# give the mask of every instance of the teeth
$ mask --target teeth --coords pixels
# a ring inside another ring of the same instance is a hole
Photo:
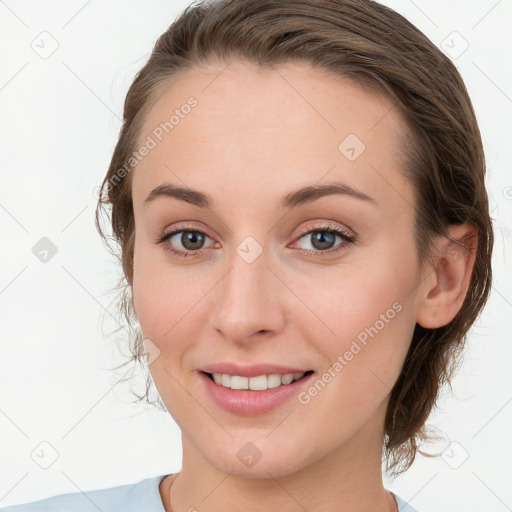
[[[213,373],[213,378],[216,383],[225,387],[233,389],[265,390],[278,387],[282,385],[286,385],[303,377],[305,373],[286,374],[282,375],[278,374],[262,375],[254,377],[232,376],[227,374]]]

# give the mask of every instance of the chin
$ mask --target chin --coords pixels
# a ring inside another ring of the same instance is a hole
[[[256,445],[248,441],[241,443],[233,443],[228,447],[224,447],[220,450],[212,453],[207,449],[203,452],[211,465],[220,471],[233,477],[247,479],[268,479],[272,477],[283,477],[299,471],[308,465],[308,460],[298,459],[297,455],[303,456],[308,455],[300,450],[296,450],[292,453],[286,454],[278,446],[259,449]],[[240,444],[241,448],[237,447]]]
[[[287,464],[283,464],[283,460],[265,461],[261,460],[251,467],[246,467],[242,464],[231,461],[226,461],[226,465],[216,468],[225,473],[228,474],[232,477],[244,479],[268,479],[273,477],[278,478],[290,475],[302,468],[298,467],[296,468]]]

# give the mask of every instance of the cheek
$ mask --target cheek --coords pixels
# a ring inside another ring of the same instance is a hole
[[[351,272],[344,287],[331,286],[323,297],[315,297],[315,304],[323,321],[329,326],[330,332],[316,320],[309,323],[309,337],[314,341],[316,350],[324,355],[324,364],[317,377],[326,384],[319,384],[313,389],[307,390],[304,400],[316,400],[315,396],[320,396],[318,403],[329,404],[318,413],[323,416],[318,420],[332,428],[331,436],[335,437],[358,429],[389,395],[398,378],[409,347],[415,325],[412,305],[405,301],[404,289],[397,288],[395,279],[386,274],[381,275],[379,280],[365,273]],[[339,425],[331,418],[342,418],[345,426],[343,431],[339,430]],[[329,334],[319,336],[320,332]]]
[[[202,309],[202,301],[214,284],[213,276],[200,273],[194,265],[181,268],[174,268],[160,255],[155,250],[144,248],[140,250],[136,247],[134,262],[133,300],[142,332],[144,337],[152,339],[160,346],[167,342],[172,342],[173,350],[178,349],[181,340],[190,339],[185,333],[194,323],[194,319]]]
[[[353,382],[362,379],[369,385],[379,386],[379,378],[387,385],[392,386],[398,375],[406,355],[415,325],[414,305],[415,294],[410,292],[415,289],[415,259],[411,256],[407,261],[389,249],[378,253],[378,258],[340,268],[336,271],[321,277],[317,275],[314,280],[304,280],[300,285],[301,295],[311,311],[307,316],[309,337],[326,356],[326,368],[342,358],[343,372],[349,381]]]
[[[173,286],[166,286],[162,279],[161,274],[155,270],[149,271],[144,271],[140,267],[135,269],[134,276],[133,289],[134,305],[137,313],[137,317],[144,337],[156,340],[163,340],[175,323],[180,315],[182,309],[183,301],[178,301],[176,295],[178,292],[175,282]]]
[[[144,337],[158,339],[164,329],[164,324],[169,325],[170,320],[166,312],[175,301],[172,296],[174,292],[172,288],[164,284],[163,280],[166,276],[165,270],[161,268],[155,262],[152,248],[147,247],[148,242],[138,237],[135,242],[134,253],[133,296],[133,301],[137,315]]]
[[[415,295],[410,293],[414,288],[413,268],[404,264],[395,269],[392,260],[382,258],[379,262],[374,264],[366,262],[341,267],[329,273],[301,278],[295,285],[301,297],[310,310],[309,318],[320,327],[321,323],[326,333],[330,331],[333,338],[356,336],[376,323],[380,331],[392,324],[394,319],[399,317],[397,310],[405,308]]]

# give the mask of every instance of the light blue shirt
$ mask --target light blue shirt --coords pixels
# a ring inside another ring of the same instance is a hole
[[[159,492],[159,483],[168,475],[162,475],[155,477],[151,477],[134,484],[123,485],[99,490],[63,494],[30,503],[5,507],[0,509],[0,512],[96,512],[100,511],[105,512],[165,512]],[[393,493],[398,504],[399,512],[418,512],[401,498]]]

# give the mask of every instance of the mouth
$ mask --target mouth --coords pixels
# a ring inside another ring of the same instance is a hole
[[[234,390],[263,391],[288,385],[295,382],[305,379],[315,372],[312,370],[293,374],[275,374],[261,375],[253,377],[248,377],[217,373],[212,373],[201,371],[206,377],[219,386]]]
[[[223,374],[201,370],[197,373],[203,383],[205,392],[216,405],[228,412],[240,416],[251,416],[268,413],[296,397],[306,387],[312,383],[314,371],[310,370],[294,374],[265,374],[252,377]]]

